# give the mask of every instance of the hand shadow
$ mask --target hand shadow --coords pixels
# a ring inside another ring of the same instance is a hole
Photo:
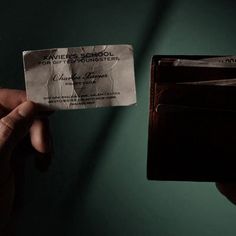
[[[14,203],[9,224],[9,228],[11,228],[11,233],[14,235],[16,228],[16,224],[18,217],[18,215],[21,211],[23,207],[24,203],[24,194],[25,178],[26,178],[25,174],[25,170],[26,162],[29,161],[29,158],[34,158],[34,165],[35,169],[41,172],[47,172],[49,167],[51,163],[51,159],[52,155],[50,154],[46,155],[38,152],[32,147],[29,136],[28,136],[23,140],[22,140],[18,146],[17,146],[13,152],[11,162],[12,167],[14,174],[14,180],[15,190],[14,199]]]

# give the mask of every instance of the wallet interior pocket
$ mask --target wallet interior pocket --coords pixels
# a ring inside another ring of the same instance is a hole
[[[148,176],[149,179],[172,180],[186,180],[209,181],[214,181],[231,180],[236,179],[235,167],[236,161],[236,112],[227,110],[204,108],[165,104],[159,104],[156,110],[156,119],[153,125],[154,133],[149,143]]]
[[[165,66],[160,70],[158,61],[161,57],[153,57],[150,104],[149,123],[148,159],[147,166],[147,177],[151,180],[174,180],[197,181],[236,181],[236,175],[236,86],[232,84],[232,79],[236,78],[236,68],[216,71],[213,67],[208,72],[206,67],[203,71],[198,68],[172,68],[170,72]],[[229,86],[218,86],[212,82],[218,74],[217,80],[230,80]],[[205,83],[204,80],[211,80],[211,83]],[[190,59],[196,58],[191,55]],[[199,81],[202,83],[194,83]]]

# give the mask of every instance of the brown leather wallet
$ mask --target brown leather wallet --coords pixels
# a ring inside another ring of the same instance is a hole
[[[236,181],[236,85],[227,82],[236,78],[236,67],[232,66],[227,67],[217,66],[210,67],[198,65],[199,66],[174,66],[172,62],[176,58],[181,59],[200,60],[211,56],[168,56],[154,56],[152,60],[150,92],[149,131],[148,149],[147,176],[149,180],[172,180],[195,181]],[[225,84],[219,86],[217,82],[224,80]]]

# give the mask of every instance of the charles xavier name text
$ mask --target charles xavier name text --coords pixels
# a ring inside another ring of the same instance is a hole
[[[63,74],[59,75],[57,75],[57,74],[53,76],[52,80],[55,81],[63,81],[74,80],[72,81],[80,80],[97,79],[103,78],[107,78],[109,76],[106,74],[97,74],[94,72],[86,72],[88,73],[84,73],[86,74],[82,76],[77,74],[72,74],[72,76],[67,76]]]

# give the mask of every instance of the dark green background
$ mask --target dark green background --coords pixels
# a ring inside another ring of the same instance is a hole
[[[21,53],[23,50],[103,44],[119,44],[128,43],[134,45],[138,106],[127,107],[57,112],[50,117],[55,149],[54,159],[48,173],[42,174],[34,168],[33,158],[28,158],[25,169],[24,189],[21,193],[20,210],[17,223],[18,235],[27,236],[58,235],[122,235],[197,236],[218,235],[231,236],[236,235],[236,207],[226,200],[216,189],[214,183],[160,182],[151,182],[146,179],[147,139],[150,62],[152,54],[236,54],[236,1],[177,0],[149,1],[108,0],[66,1],[5,1],[1,3],[0,18],[0,45],[1,59],[0,63],[1,87],[24,88],[24,82]]]

